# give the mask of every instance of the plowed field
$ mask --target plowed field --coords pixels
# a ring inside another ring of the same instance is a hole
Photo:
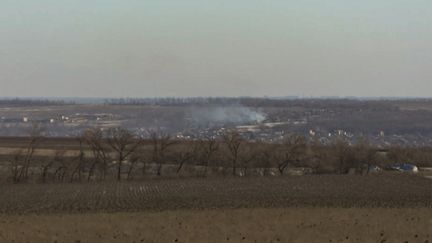
[[[322,176],[311,176],[268,178],[233,178],[171,179],[157,179],[135,182],[83,184],[22,184],[16,185],[6,184],[0,185],[0,213],[7,214],[46,213],[77,213],[157,211],[185,209],[249,208],[313,207],[421,207],[432,208],[432,180],[417,176],[401,175],[353,176],[340,176],[336,175]]]

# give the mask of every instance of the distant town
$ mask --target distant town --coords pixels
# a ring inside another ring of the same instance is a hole
[[[20,100],[1,100],[0,105],[0,136],[26,136],[31,126],[36,123],[42,126],[46,136],[55,137],[77,136],[87,128],[96,127],[103,129],[121,126],[143,137],[148,136],[152,130],[162,131],[178,139],[191,140],[202,138],[218,138],[228,129],[236,129],[246,140],[274,143],[283,141],[285,137],[294,133],[302,135],[311,141],[317,141],[323,144],[330,143],[334,136],[343,137],[354,144],[360,139],[366,139],[373,144],[380,146],[397,145],[422,146],[432,144],[432,123],[427,122],[432,120],[432,101],[427,99],[375,100],[337,99],[281,99],[259,98],[189,98],[185,99],[167,98],[161,99],[118,99],[106,100],[102,103],[77,103],[62,101]]]

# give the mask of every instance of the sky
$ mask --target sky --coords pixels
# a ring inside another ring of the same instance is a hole
[[[92,97],[223,96],[348,96],[385,97],[389,96],[430,97],[432,88],[432,1],[428,0],[256,0],[22,0],[0,0],[0,96],[17,97]]]

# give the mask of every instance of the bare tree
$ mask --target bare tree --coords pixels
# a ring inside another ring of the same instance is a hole
[[[231,131],[226,132],[223,137],[225,143],[227,147],[229,152],[232,169],[232,173],[234,177],[237,173],[236,172],[237,168],[237,164],[239,160],[240,150],[242,143],[243,145],[243,140],[238,132],[234,130],[229,130]]]
[[[220,144],[217,140],[211,137],[206,138],[198,141],[197,146],[198,144],[198,147],[195,152],[196,152],[198,157],[201,161],[205,168],[204,173],[205,177],[206,176],[208,172],[208,168],[214,156],[219,149]]]
[[[152,153],[152,161],[157,164],[157,175],[161,177],[162,169],[162,164],[165,162],[167,149],[174,144],[175,144],[175,141],[171,140],[171,139],[170,135],[159,132],[151,132],[151,140],[153,148]]]
[[[29,170],[32,159],[36,148],[39,144],[42,139],[42,135],[43,131],[42,127],[38,124],[33,124],[32,127],[30,134],[29,142],[26,151],[24,159],[24,169],[21,176],[23,178],[26,180],[28,179]]]
[[[361,137],[353,147],[352,149],[353,151],[355,167],[357,167],[357,169],[363,168],[364,164],[366,167],[366,174],[369,174],[370,170],[373,165],[375,165],[375,152],[372,146],[366,138]]]
[[[116,152],[117,166],[117,180],[119,181],[121,180],[122,168],[123,163],[127,160],[132,153],[137,149],[142,142],[142,140],[133,135],[131,132],[125,129],[118,127],[116,128],[112,128],[108,130],[108,134],[107,139],[109,146]]]
[[[40,143],[43,137],[43,130],[39,124],[33,123],[28,139],[28,143],[25,149],[20,151],[16,154],[12,163],[12,172],[13,182],[17,183],[23,180],[27,180],[29,176],[29,171],[34,154],[37,147]]]
[[[247,149],[243,151],[239,159],[241,166],[243,170],[243,176],[247,176],[248,174],[248,170],[252,163],[253,162],[257,159],[259,158],[259,152],[257,148],[256,149],[256,144],[247,144],[249,145],[245,148]]]
[[[110,159],[107,149],[104,142],[104,138],[102,130],[95,128],[87,129],[83,134],[83,139],[87,144],[90,148],[92,153],[92,160],[89,165],[89,169],[88,173],[87,180],[90,181],[95,172],[98,165],[101,169],[102,175],[102,179],[105,179],[108,166]]]
[[[71,174],[70,182],[73,182],[76,176],[77,178],[78,176],[78,180],[81,181],[82,175],[83,172],[85,168],[86,162],[85,154],[83,145],[84,141],[84,137],[82,136],[81,136],[77,138],[77,140],[79,144],[79,153],[74,160],[75,163],[74,168]]]
[[[132,175],[136,165],[141,158],[140,154],[135,151],[132,155],[130,155],[128,171],[127,172],[127,180],[132,180],[133,178],[133,176]]]
[[[337,161],[338,170],[340,174],[342,174],[346,173],[348,168],[353,161],[352,149],[346,139],[342,137],[336,137],[332,144],[332,150],[334,151]]]
[[[197,152],[199,147],[198,147],[196,143],[191,144],[193,145],[187,144],[186,143],[186,148],[180,148],[180,151],[176,154],[176,158],[175,159],[178,165],[176,172],[176,174],[179,174],[185,163],[191,160],[192,159],[197,157]]]
[[[49,171],[53,166],[53,165],[57,163],[61,163],[61,161],[63,158],[65,154],[65,150],[59,150],[61,151],[57,151],[55,155],[52,159],[48,160],[48,162],[44,163],[41,164],[41,179],[44,184],[47,180],[47,176],[48,178]]]
[[[315,136],[311,142],[309,146],[310,151],[311,155],[309,159],[309,166],[315,171],[313,172],[320,173],[321,171],[322,165],[328,156],[329,153],[328,148],[325,148],[321,141]]]
[[[20,175],[23,168],[22,162],[21,159],[23,151],[24,150],[19,150],[14,156],[13,160],[11,164],[11,169],[12,179],[14,183],[16,183],[20,182],[21,178]]]
[[[262,175],[266,175],[269,174],[270,169],[272,166],[273,161],[275,161],[275,150],[271,147],[267,148],[264,148],[260,150],[257,156],[259,165],[260,166],[263,168]]]
[[[297,165],[301,162],[305,155],[307,147],[306,141],[304,137],[303,136],[295,135],[289,135],[285,140],[283,145],[282,160],[278,165],[279,173],[283,174],[286,168],[290,165]]]
[[[61,182],[64,182],[65,179],[67,174],[68,174],[70,165],[70,161],[65,157],[65,151],[58,151],[54,159],[54,163],[56,164],[56,169],[54,172],[54,178]]]

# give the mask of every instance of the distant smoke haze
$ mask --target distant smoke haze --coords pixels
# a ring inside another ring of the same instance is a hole
[[[236,124],[253,123],[259,123],[263,122],[266,118],[265,114],[261,112],[253,110],[247,107],[241,106],[232,106],[222,107],[218,106],[218,107],[209,107],[204,108],[200,107],[195,107],[191,108],[191,119],[196,123],[202,124],[213,123],[232,123]]]

